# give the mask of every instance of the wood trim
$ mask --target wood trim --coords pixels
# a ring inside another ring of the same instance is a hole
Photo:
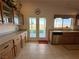
[[[4,23],[3,18],[3,5],[2,0],[0,1],[1,9],[1,13],[2,23]]]
[[[54,18],[60,17],[63,18],[71,18],[69,17],[74,18],[77,16],[75,15],[54,15]]]

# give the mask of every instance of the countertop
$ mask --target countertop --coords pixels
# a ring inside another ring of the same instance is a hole
[[[79,31],[57,31],[53,30],[55,31],[49,31],[52,32],[79,32]]]
[[[20,35],[22,35],[20,34],[28,31],[15,31],[17,32],[13,32],[5,35],[0,36],[0,45],[8,41],[16,38]]]

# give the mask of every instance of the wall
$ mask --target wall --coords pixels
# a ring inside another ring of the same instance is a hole
[[[16,25],[10,24],[0,24],[0,35],[7,34],[12,32],[18,30],[18,27]]]
[[[46,17],[47,21],[47,30],[52,29],[53,29],[53,25],[54,23],[53,22],[55,13],[56,14],[69,15],[76,15],[77,12],[78,11],[72,8],[70,8],[66,6],[61,7],[61,4],[60,6],[58,5],[54,5],[51,3],[44,3],[40,2],[42,3],[38,2],[27,2],[23,3],[23,5],[21,11],[24,15],[25,19],[24,23],[25,21],[25,25],[27,25],[26,28],[28,29],[28,18],[31,17],[38,17],[36,18],[41,17]],[[37,9],[38,7],[41,11],[40,15],[36,15],[35,12],[36,7]]]

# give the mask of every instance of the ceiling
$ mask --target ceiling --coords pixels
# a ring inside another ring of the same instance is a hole
[[[69,7],[79,10],[79,0],[23,0],[23,3],[32,2],[37,2],[41,4],[42,3],[48,3],[53,5],[51,6],[55,5],[59,5],[63,7]]]
[[[75,3],[79,3],[79,0],[22,0],[25,2],[31,1],[34,2],[53,2],[51,3],[56,2],[62,2],[60,3],[64,2],[68,3],[69,2]]]

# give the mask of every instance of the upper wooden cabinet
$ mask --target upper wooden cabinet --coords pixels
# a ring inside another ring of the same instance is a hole
[[[16,25],[20,25],[24,24],[23,17],[23,16],[20,12],[20,4],[19,0],[13,1],[15,0],[0,0],[0,23],[3,24],[11,23]],[[17,6],[18,4],[18,8]]]
[[[24,25],[24,15],[21,13],[19,13],[19,21],[20,25]]]
[[[14,8],[13,10],[13,14],[14,24],[19,25],[19,21],[18,10],[17,12]]]
[[[1,1],[1,11],[2,23],[5,24],[9,23],[13,23],[13,12],[12,7],[8,5],[8,4],[3,1]]]
[[[23,25],[24,23],[24,19],[23,14],[20,13],[20,11],[13,9],[14,19],[14,24],[19,25]]]
[[[0,3],[0,24],[2,24],[2,18],[1,15],[2,17],[1,12],[1,1]]]

